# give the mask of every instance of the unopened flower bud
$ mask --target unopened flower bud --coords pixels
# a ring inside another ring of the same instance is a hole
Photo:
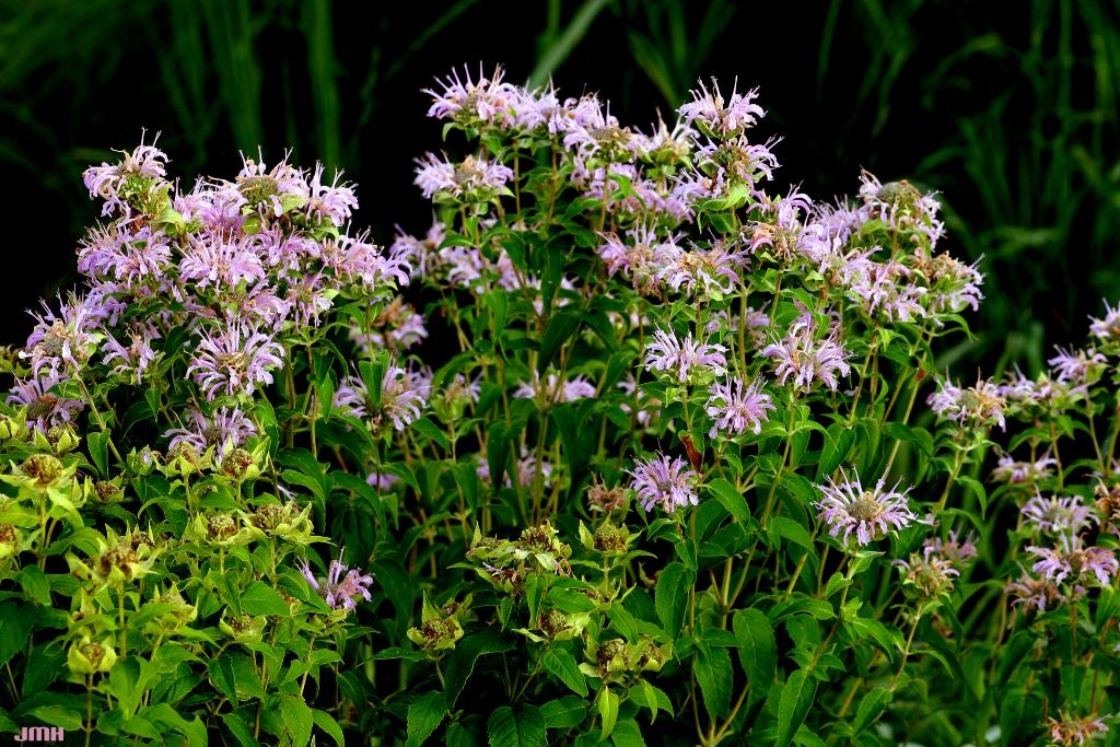
[[[117,656],[110,637],[99,643],[93,642],[87,634],[79,641],[72,644],[68,652],[67,659],[68,666],[73,675],[88,675],[109,672],[117,660]]]
[[[219,621],[219,628],[237,643],[246,644],[258,643],[262,640],[264,628],[267,621],[265,617],[255,617],[248,615],[230,615],[228,619],[224,611]]]
[[[134,450],[129,454],[126,460],[130,471],[139,476],[145,476],[149,474],[163,462],[163,458],[160,452],[146,446],[138,452]]]
[[[71,424],[68,424],[51,426],[45,434],[45,438],[54,453],[60,455],[67,453],[75,449],[79,446],[81,439]],[[40,435],[40,431],[36,431],[36,437]]]
[[[0,414],[0,441],[6,441],[12,439],[21,440],[25,438],[27,434],[27,428],[25,423],[22,419],[17,419],[5,414]]]

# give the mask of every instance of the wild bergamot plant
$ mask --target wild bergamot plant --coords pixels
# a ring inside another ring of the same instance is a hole
[[[494,74],[453,73],[433,87],[430,115],[444,121],[445,149],[418,157],[415,183],[434,206],[434,224],[421,239],[401,232],[386,250],[351,228],[357,188],[323,172],[247,157],[234,179],[200,178],[189,187],[167,178],[167,155],[148,143],[84,174],[103,211],[77,250],[82,286],[39,311],[26,346],[4,357],[14,379],[0,415],[0,615],[4,697],[0,730],[58,726],[88,743],[251,744],[546,744],[1080,744],[1109,735],[1120,634],[1116,627],[1120,478],[1115,362],[1120,354],[1120,313],[1109,306],[1082,349],[1060,349],[1044,371],[969,384],[942,368],[935,353],[981,302],[982,273],[948,254],[936,195],[863,172],[856,198],[817,202],[798,189],[774,190],[780,142],[756,138],[759,93],[702,84],[671,126],[624,127],[597,98],[515,86]]]

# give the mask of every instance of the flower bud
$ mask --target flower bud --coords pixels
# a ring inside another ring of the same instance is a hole
[[[146,446],[138,452],[134,448],[129,454],[126,459],[130,471],[137,476],[146,476],[162,464],[163,458],[160,452]]]
[[[89,636],[85,634],[80,641],[72,644],[68,652],[67,659],[68,666],[73,675],[90,675],[98,672],[103,673],[109,672],[118,658],[112,644],[112,638],[106,638],[101,643],[93,642]]]
[[[68,424],[51,426],[46,433],[45,438],[53,452],[58,455],[64,454],[74,450],[79,446],[81,439],[71,424]],[[42,432],[36,431],[36,441],[40,436]]]
[[[0,441],[5,441],[13,439],[18,440],[23,440],[27,435],[27,428],[24,420],[15,418],[5,414],[0,414]]]
[[[205,469],[209,469],[211,462],[212,449],[208,449],[205,453],[200,455],[194,445],[184,440],[178,442],[168,450],[165,465],[159,469],[168,477],[179,476],[184,477],[197,474]]]
[[[265,617],[255,617],[243,614],[239,616],[231,615],[227,621],[228,607],[219,620],[219,628],[237,643],[246,644],[258,643],[262,640],[264,627],[267,621]]]

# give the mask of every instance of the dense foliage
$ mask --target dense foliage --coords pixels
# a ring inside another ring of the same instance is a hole
[[[495,72],[457,71],[428,91],[453,155],[429,153],[417,160],[416,184],[435,207],[431,231],[380,248],[350,229],[355,187],[314,169],[247,158],[234,181],[202,178],[188,190],[166,176],[166,155],[150,143],[85,172],[86,187],[105,207],[77,253],[84,286],[41,313],[26,346],[5,359],[15,377],[0,423],[6,472],[0,491],[0,662],[5,664],[0,730],[47,725],[85,733],[86,743],[307,744],[311,738],[375,744],[826,744],[1077,744],[1109,734],[1120,633],[1115,626],[1120,480],[1115,362],[1120,352],[1120,311],[1107,307],[1084,348],[1058,351],[1042,376],[989,380],[936,369],[932,346],[969,332],[963,317],[981,302],[982,273],[946,252],[937,196],[863,172],[856,198],[831,204],[772,190],[777,140],[756,139],[757,94],[702,84],[671,126],[623,127],[597,98],[511,85]]]

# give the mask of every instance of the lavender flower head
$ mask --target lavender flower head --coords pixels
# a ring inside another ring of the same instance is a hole
[[[794,388],[809,390],[815,381],[822,383],[834,392],[838,387],[837,375],[849,376],[851,367],[845,362],[849,352],[832,337],[820,340],[815,340],[810,325],[796,325],[786,337],[765,347],[760,353],[764,357],[775,360],[775,375],[783,386],[792,375]]]
[[[931,408],[940,418],[964,424],[983,426],[999,425],[1002,430],[1006,428],[1004,413],[1006,400],[997,386],[988,381],[978,380],[976,386],[963,389],[949,381],[941,382],[939,390],[928,397],[927,402]]]
[[[636,461],[633,470],[626,470],[632,477],[629,487],[635,491],[645,510],[649,513],[658,503],[666,512],[673,513],[679,506],[699,504],[695,485],[700,477],[688,464],[685,460],[679,457],[673,458],[663,454],[655,458],[644,461]]]
[[[737,80],[729,99],[725,102],[717,82],[713,79],[713,90],[709,91],[701,81],[699,91],[691,91],[694,100],[683,105],[678,109],[678,113],[689,124],[695,124],[702,133],[711,137],[722,138],[729,138],[740,134],[750,127],[754,126],[758,118],[764,117],[764,110],[754,102],[758,95],[758,88],[753,88],[743,95],[736,92]]]
[[[273,338],[261,331],[259,324],[237,320],[231,320],[220,326],[216,333],[208,332],[202,338],[187,370],[187,375],[194,374],[194,380],[203,391],[207,400],[212,402],[219,393],[230,395],[251,395],[259,384],[273,383],[271,370],[283,365],[284,348]]]
[[[746,386],[741,378],[735,378],[728,382],[716,382],[710,387],[706,413],[716,421],[708,436],[713,439],[721,430],[733,436],[745,433],[748,428],[757,435],[761,431],[762,423],[769,419],[768,411],[776,410],[769,395],[762,391],[762,379],[756,379]]]
[[[835,537],[843,530],[842,542],[846,545],[854,532],[857,545],[865,545],[890,530],[891,525],[897,530],[908,526],[918,517],[909,509],[907,490],[899,492],[896,487],[885,491],[885,479],[881,477],[873,489],[864,489],[858,477],[837,484],[829,477],[827,485],[818,486],[824,496],[822,500],[815,504],[823,521],[831,526],[830,535]]]
[[[1032,566],[1033,571],[1058,585],[1068,578],[1072,582],[1089,579],[1090,574],[1103,586],[1110,586],[1112,578],[1120,568],[1112,550],[1097,546],[1085,548],[1082,538],[1061,536],[1057,548],[1028,547],[1027,551],[1041,559]]]
[[[1093,739],[1094,734],[1103,734],[1109,731],[1108,727],[1100,717],[1088,716],[1076,719],[1060,712],[1061,719],[1048,718],[1048,729],[1050,738],[1057,747],[1067,747],[1080,746]]]
[[[1035,483],[1053,476],[1052,467],[1056,466],[1057,462],[1048,452],[1039,459],[1032,462],[1023,462],[1017,461],[1009,454],[1004,454],[999,457],[997,465],[990,476],[992,480],[1013,484],[1028,483]]]
[[[682,341],[667,330],[656,330],[653,336],[653,341],[647,346],[644,363],[647,368],[658,373],[667,374],[681,384],[689,383],[701,379],[722,374],[726,370],[725,345],[701,343],[693,339],[690,332]]]
[[[314,590],[325,599],[332,610],[342,609],[349,613],[355,609],[357,597],[362,597],[368,602],[372,598],[368,588],[373,580],[372,574],[363,574],[359,569],[350,569],[342,563],[344,549],[339,552],[339,559],[331,561],[326,578],[317,580],[306,561],[298,568]]]
[[[1033,526],[1036,531],[1064,535],[1068,537],[1074,536],[1097,520],[1090,506],[1085,505],[1081,496],[1056,497],[1044,498],[1038,493],[1034,498],[1030,499],[1022,509],[1023,518],[1027,524]]]
[[[1090,333],[1098,338],[1104,343],[1115,343],[1120,340],[1120,304],[1114,309],[1105,301],[1105,307],[1107,313],[1103,319],[1098,319],[1091,317]]]

